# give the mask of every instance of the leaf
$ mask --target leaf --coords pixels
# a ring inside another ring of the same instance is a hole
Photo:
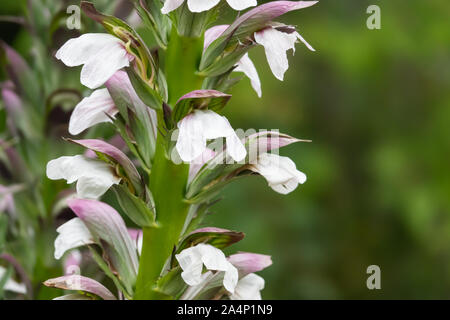
[[[185,291],[188,286],[182,278],[181,275],[182,270],[179,266],[171,270],[157,281],[157,285],[154,290],[173,299],[178,299],[181,294]]]
[[[216,112],[222,109],[228,102],[231,98],[231,95],[226,94],[219,91],[213,90],[195,90],[185,95],[179,99],[174,108],[172,116],[173,122],[176,123],[182,119],[189,113],[196,109],[208,109]]]
[[[185,249],[196,245],[202,243],[209,244],[219,249],[223,249],[235,243],[241,241],[245,237],[244,233],[217,228],[211,228],[204,228],[196,230],[186,237],[183,240],[177,249],[177,253],[179,253]]]
[[[156,227],[156,217],[154,212],[142,199],[137,197],[134,195],[122,185],[117,185],[113,187],[113,189],[116,195],[118,201],[123,210],[132,221],[136,224],[141,227]]]
[[[161,110],[163,101],[159,94],[148,84],[130,68],[127,68],[126,70],[130,80],[136,92],[139,97],[145,104],[153,109],[157,110]]]

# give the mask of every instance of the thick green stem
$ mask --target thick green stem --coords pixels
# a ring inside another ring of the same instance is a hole
[[[157,299],[161,297],[153,289],[166,261],[170,256],[174,247],[178,241],[188,212],[189,206],[183,201],[188,177],[189,166],[184,164],[176,165],[169,159],[165,155],[164,138],[159,134],[157,145],[156,155],[154,161],[150,178],[150,188],[153,194],[155,201],[155,208],[157,220],[159,226],[155,228],[144,228],[143,246],[136,288],[135,299]]]
[[[173,106],[180,97],[187,93],[194,90],[201,89],[203,77],[196,75],[203,48],[203,38],[189,38],[178,35],[178,34],[174,27],[166,53],[165,71],[169,90],[169,103]]]
[[[134,299],[157,299],[164,298],[155,289],[156,283],[182,232],[189,209],[189,205],[184,201],[189,171],[189,165],[185,164],[175,165],[166,155],[166,140],[159,132],[157,140],[156,150],[151,170],[149,187],[154,197],[156,217],[158,227],[152,228],[144,228],[143,245]],[[203,38],[191,38],[179,36],[174,27],[166,53],[166,66],[165,71],[169,92],[169,102],[172,106],[183,95],[193,90],[200,89],[203,79],[195,74],[200,60],[203,47]],[[164,130],[161,125],[160,132]]]

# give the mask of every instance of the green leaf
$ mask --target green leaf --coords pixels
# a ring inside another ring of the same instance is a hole
[[[179,266],[171,270],[157,281],[157,285],[154,290],[173,299],[178,299],[181,295],[186,289],[188,287],[184,280],[181,278],[181,274],[182,270]]]
[[[144,104],[145,104],[153,109],[157,110],[161,110],[163,101],[161,97],[156,90],[155,90],[138,75],[131,68],[127,68],[126,70],[132,84],[137,94]]]
[[[155,221],[156,219],[153,209],[148,206],[142,199],[135,196],[126,188],[122,185],[115,185],[113,188],[118,201],[123,210],[132,221],[136,224],[141,227],[155,227],[157,226]]]
[[[185,249],[196,245],[202,243],[209,244],[219,249],[223,249],[235,243],[241,241],[245,237],[244,233],[240,232],[214,228],[205,228],[199,230],[204,230],[206,231],[196,232],[192,233],[185,238],[177,248],[177,253],[179,253]]]

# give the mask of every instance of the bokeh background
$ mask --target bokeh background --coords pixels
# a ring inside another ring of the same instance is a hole
[[[298,27],[299,32],[317,51],[312,53],[299,43],[295,56],[290,57],[290,68],[283,83],[276,80],[270,72],[261,47],[250,53],[260,74],[264,97],[259,100],[246,79],[233,89],[233,98],[225,113],[235,128],[275,129],[314,142],[292,145],[281,150],[281,154],[292,158],[300,169],[308,175],[308,181],[288,196],[279,195],[268,188],[264,179],[252,177],[228,186],[208,221],[215,226],[246,232],[247,237],[231,249],[272,254],[274,265],[261,273],[267,281],[263,297],[269,299],[383,299],[450,298],[450,32],[449,23],[450,2],[446,0],[322,0],[316,6],[285,15],[281,20]],[[32,46],[24,29],[11,23],[1,22],[1,38],[29,59]],[[367,7],[373,3],[381,7],[381,30],[370,30],[366,27]],[[381,290],[367,290],[367,267],[374,264],[381,267]],[[0,15],[21,15],[22,1],[3,0],[0,5]]]

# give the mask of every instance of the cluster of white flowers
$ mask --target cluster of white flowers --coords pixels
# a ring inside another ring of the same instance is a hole
[[[87,155],[64,156],[49,162],[47,166],[47,177],[54,180],[65,179],[69,184],[77,181],[77,199],[69,200],[69,205],[78,216],[58,228],[58,236],[55,242],[55,258],[59,259],[68,251],[82,246],[107,243],[121,246],[112,261],[132,258],[128,267],[134,270],[122,278],[135,278],[137,271],[137,260],[143,247],[142,232],[127,231],[125,224],[115,210],[95,200],[82,200],[99,198],[111,187],[133,182],[133,174],[139,178],[139,174],[131,161],[120,151],[102,144],[100,149],[95,139],[88,143],[80,140],[79,144],[106,156],[111,161]],[[77,135],[94,125],[105,122],[114,122],[120,110],[108,87],[111,82],[119,83],[131,103],[146,110],[154,127],[150,131],[156,135],[163,117],[158,117],[156,111],[145,104],[124,68],[132,68],[137,57],[125,39],[108,34],[88,33],[68,41],[56,52],[56,57],[69,67],[82,66],[80,82],[94,91],[76,106],[70,118],[69,131],[72,135]],[[246,163],[248,140],[239,138],[227,119],[216,111],[203,106],[199,108],[190,108],[173,124],[178,130],[175,148],[180,158],[192,166],[188,184],[194,184],[205,166],[217,154],[208,148],[208,142],[220,138],[226,138],[225,153],[237,163],[243,162],[239,170],[248,170],[259,174],[265,178],[272,189],[283,195],[291,192],[306,181],[306,175],[298,170],[291,159],[270,153],[270,149],[288,144],[267,140],[268,150],[258,155],[256,163]],[[221,250],[208,243],[197,243],[177,253],[175,257],[181,270],[181,277],[190,288],[181,297],[187,299],[198,297],[207,284],[220,277],[229,299],[261,299],[260,291],[264,288],[264,279],[254,273],[270,265],[272,261],[257,259],[251,254],[227,258]],[[260,28],[247,36],[252,46],[259,45],[264,48],[269,66],[276,78],[282,81],[289,66],[287,52],[295,49],[295,45],[300,39],[310,50],[315,51],[292,26],[269,21]],[[243,52],[230,71],[245,73],[258,96],[262,96],[261,83],[257,71],[247,52]],[[106,288],[89,280],[78,281],[77,287],[68,285],[68,278],[50,279],[47,285],[87,291],[109,299],[114,297]],[[312,5],[314,1],[277,1],[255,8],[255,16],[258,12],[269,13],[275,17],[287,12]],[[232,28],[237,27],[233,24],[215,26],[204,32],[204,53],[224,35],[230,36]],[[186,0],[188,9],[194,13],[205,12],[215,7],[221,0]],[[200,90],[186,94],[176,103],[183,103],[191,99],[225,97],[222,93],[212,90]],[[228,5],[237,11],[258,5],[256,0],[227,0]],[[185,0],[166,0],[161,10],[164,15],[169,14],[183,5]],[[203,156],[202,166],[194,161]],[[106,213],[113,221],[103,221]],[[138,183],[133,186],[133,190],[142,186]],[[118,168],[122,168],[127,174],[123,175]],[[244,20],[252,18],[250,14]]]

